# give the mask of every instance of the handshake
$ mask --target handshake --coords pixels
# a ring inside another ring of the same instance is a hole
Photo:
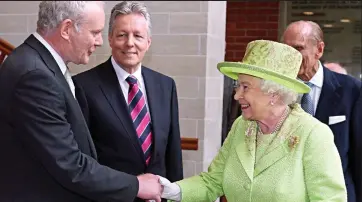
[[[181,201],[181,192],[180,188],[177,184],[173,183],[172,183],[167,179],[160,176],[155,175],[151,174],[145,174],[137,176],[139,183],[139,188],[138,192],[137,197],[140,198],[148,200],[148,202],[161,202],[161,198],[162,198],[175,201]]]

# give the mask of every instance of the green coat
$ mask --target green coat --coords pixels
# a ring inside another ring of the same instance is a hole
[[[225,142],[209,167],[208,172],[204,172],[199,175],[177,182],[182,192],[182,202],[212,202],[224,194],[229,202],[307,202],[311,201],[338,202],[347,201],[347,195],[340,158],[334,142],[334,137],[329,127],[303,111],[298,104],[295,104],[277,136],[280,137],[273,141],[259,161],[255,165],[255,142],[256,132],[247,138],[245,131],[249,124],[257,124],[252,121],[247,121],[240,117],[235,121]],[[293,145],[292,139],[296,140]]]

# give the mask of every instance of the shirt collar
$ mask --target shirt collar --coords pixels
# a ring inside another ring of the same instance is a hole
[[[112,55],[111,60],[112,64],[115,71],[119,80],[121,81],[125,81],[128,76],[130,76],[130,74],[126,71],[114,60],[113,56]],[[141,81],[142,79],[142,72],[140,66],[141,68],[141,64],[140,64],[136,71],[132,74],[138,81]]]
[[[316,73],[309,82],[316,86],[320,88],[322,88],[323,82],[323,76],[324,78],[323,71],[323,67],[320,61],[318,61],[319,65],[319,67]]]
[[[38,39],[48,50],[54,58],[60,69],[63,75],[65,75],[66,71],[67,71],[67,67],[63,60],[60,56],[46,40],[40,35],[36,32],[32,34],[34,35],[34,37]]]

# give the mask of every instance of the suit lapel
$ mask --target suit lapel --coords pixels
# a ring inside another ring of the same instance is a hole
[[[60,68],[56,62],[54,58],[51,54],[49,50],[37,39],[32,35],[30,35],[25,41],[25,43],[29,45],[37,51],[44,62],[51,71],[57,76],[60,74],[60,75],[64,75],[61,72]],[[65,78],[64,79],[65,81]]]
[[[340,85],[338,81],[332,72],[326,68],[323,67],[324,76],[322,90],[321,89],[321,94],[319,99],[315,116],[317,119],[326,124],[328,124],[328,119],[331,112],[331,108],[332,110],[336,104],[337,105],[340,99],[340,95],[338,91]]]
[[[153,143],[153,150],[151,160],[152,162],[155,158],[158,150],[161,146],[164,146],[162,142],[161,141],[159,134],[161,134],[160,132],[159,121],[162,120],[162,108],[161,103],[163,103],[159,101],[160,97],[162,100],[162,93],[163,91],[161,87],[160,83],[152,72],[146,67],[142,67],[142,74],[144,81],[147,95],[147,99],[150,112],[152,125]]]
[[[81,117],[79,121],[83,121],[82,123],[86,129],[87,131],[87,137],[86,137],[89,144],[89,151],[92,156],[93,154],[93,157],[97,158],[97,156],[94,144],[91,140],[90,134],[88,128],[86,124],[78,103],[74,98],[73,93],[72,93],[68,83],[67,82],[56,61],[47,48],[37,39],[32,35],[30,35],[26,40],[25,42],[39,52],[39,54],[42,59],[46,65],[54,74],[56,78],[60,84],[64,88],[66,96],[70,102],[71,105],[75,106],[76,114],[77,116],[81,114],[80,118]]]
[[[246,121],[246,122],[243,128],[247,128],[247,132],[246,133],[250,135],[246,136],[246,134],[241,134],[242,137],[240,143],[235,147],[238,158],[242,165],[250,180],[252,181],[253,179],[254,167],[255,163],[255,159],[256,129],[256,122]],[[248,132],[248,128],[250,129]]]
[[[98,75],[100,76],[100,86],[101,90],[106,98],[108,102],[114,111],[121,124],[123,125],[129,138],[140,157],[143,163],[145,163],[144,155],[135,130],[128,108],[128,106],[123,95],[117,76],[114,70],[110,59],[108,59],[98,71]]]
[[[263,156],[262,156],[258,162],[255,167],[254,177],[258,176],[261,173],[272,165],[279,161],[279,160],[283,158],[289,153],[288,150],[288,140],[284,140],[283,142],[279,143],[279,145],[267,153]]]
[[[46,47],[32,35],[28,37],[28,38],[25,42],[37,50],[40,54],[39,54],[48,68],[52,71],[57,79],[66,91],[67,96],[68,98],[70,94],[73,97],[74,103],[71,104],[77,104],[71,91],[69,85],[54,58]]]

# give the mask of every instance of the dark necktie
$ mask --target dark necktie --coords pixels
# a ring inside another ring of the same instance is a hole
[[[137,80],[134,76],[130,75],[126,80],[129,85],[128,100],[129,109],[133,122],[135,128],[138,136],[138,139],[141,145],[142,149],[144,153],[146,164],[148,165],[151,157],[152,135],[151,126],[151,122],[150,115],[147,109],[145,97],[142,92],[138,85]]]

